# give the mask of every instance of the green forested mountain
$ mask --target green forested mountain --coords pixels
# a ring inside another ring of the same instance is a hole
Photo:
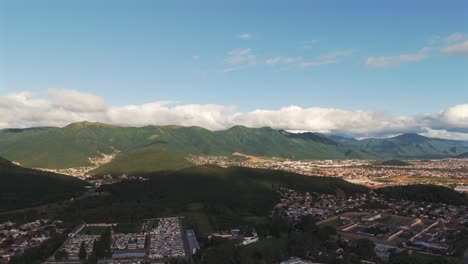
[[[90,164],[88,158],[96,156],[98,152],[105,153],[112,153],[112,147],[124,152],[140,149],[155,149],[168,151],[180,156],[191,154],[230,155],[234,152],[241,152],[246,154],[262,156],[272,156],[301,159],[315,159],[328,158],[333,159],[356,158],[365,158],[373,155],[352,146],[343,145],[323,135],[312,133],[299,135],[269,128],[249,128],[238,126],[222,131],[212,131],[198,127],[163,126],[129,127],[120,127],[97,123],[82,122],[72,124],[63,128],[52,128],[33,130],[4,130],[0,132],[0,154],[27,167],[66,168],[70,167],[85,166]]]
[[[13,164],[7,160],[0,157],[0,212],[34,206],[65,199],[84,191],[85,182],[72,177],[29,169],[20,167]]]
[[[131,156],[137,155],[141,156],[144,150],[149,154],[165,151],[179,157],[183,157],[189,154],[230,155],[235,152],[258,156],[271,156],[296,159],[370,159],[452,157],[468,151],[468,143],[459,141],[436,139],[429,138],[413,134],[406,134],[392,138],[355,140],[332,137],[317,133],[307,133],[295,134],[266,127],[260,128],[249,128],[241,126],[235,126],[229,129],[221,131],[212,131],[198,127],[164,126],[127,127],[112,126],[100,123],[81,122],[68,125],[63,128],[53,128],[49,127],[41,128],[0,130],[0,155],[12,160],[20,162],[22,166],[29,167],[63,168],[76,167],[90,165],[88,158],[98,156],[98,153],[111,153],[114,148],[120,150],[124,160],[128,161]],[[154,159],[149,156],[148,160]]]
[[[425,137],[417,134],[403,134],[398,136],[390,138],[376,138],[364,139],[357,142],[361,150],[363,150],[378,154],[380,157],[395,158],[436,158],[453,157],[467,151],[468,147],[468,142]]]

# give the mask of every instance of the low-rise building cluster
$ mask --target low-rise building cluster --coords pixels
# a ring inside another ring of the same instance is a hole
[[[17,224],[9,221],[0,224],[0,263],[8,263],[11,258],[16,255],[20,255],[27,249],[41,245],[45,241],[51,238],[54,233],[63,233],[63,221],[51,221],[47,219],[41,219],[33,222],[22,224]]]
[[[453,255],[456,245],[456,238],[466,234],[468,225],[468,206],[458,206],[439,203],[420,202],[403,200],[390,200],[373,192],[346,197],[313,193],[305,193],[285,188],[279,188],[282,197],[279,203],[275,206],[273,213],[286,217],[294,222],[305,216],[310,215],[318,219],[317,225],[329,225],[334,227],[339,235],[348,239],[355,239],[366,238],[372,240],[378,244],[386,245],[392,248],[398,245],[401,249],[406,248],[429,254],[446,255]],[[385,245],[379,248],[387,248]]]
[[[346,198],[344,194],[340,193],[341,198],[334,195],[327,194],[311,193],[308,192],[304,193],[286,188],[280,188],[279,190],[281,197],[280,202],[274,207],[274,212],[280,212],[282,214],[295,221],[306,215],[310,215],[318,219],[323,219],[345,211],[349,211],[362,206],[368,202],[371,199],[369,194],[360,194]]]

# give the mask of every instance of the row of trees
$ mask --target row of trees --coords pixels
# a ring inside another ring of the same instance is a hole
[[[22,255],[11,258],[9,264],[37,264],[41,263],[45,260],[50,256],[62,245],[66,238],[66,236],[55,234],[51,238],[47,240],[39,246],[27,249]]]

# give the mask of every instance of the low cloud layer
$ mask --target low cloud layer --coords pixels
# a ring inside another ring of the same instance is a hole
[[[407,117],[403,116],[393,116],[387,113],[370,111],[354,111],[334,108],[330,108],[289,106],[274,110],[267,110],[261,109],[249,112],[240,112],[233,106],[210,104],[179,104],[169,101],[156,102],[138,105],[109,106],[102,97],[74,90],[58,89],[47,89],[43,95],[35,95],[28,92],[0,95],[0,128],[19,128],[39,126],[64,126],[72,122],[85,121],[103,122],[111,124],[128,126],[167,125],[199,126],[213,130],[220,130],[228,128],[234,125],[242,125],[250,127],[258,127],[269,126],[276,129],[282,129],[290,131],[311,131],[327,133],[336,133],[358,137],[385,136],[411,132],[444,138],[463,139],[468,140],[468,104],[455,105],[442,110],[436,113]]]

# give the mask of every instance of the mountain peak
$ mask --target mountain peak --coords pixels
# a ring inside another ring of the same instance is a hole
[[[420,135],[416,133],[405,133],[407,134],[402,134],[393,138],[404,141],[419,142],[425,141],[429,139],[429,138]]]
[[[98,122],[83,121],[79,122],[72,123],[64,127],[65,128],[78,128],[95,127],[114,127],[111,125],[107,124]]]
[[[241,125],[235,125],[230,128],[226,130],[244,130],[248,129],[248,127]]]

